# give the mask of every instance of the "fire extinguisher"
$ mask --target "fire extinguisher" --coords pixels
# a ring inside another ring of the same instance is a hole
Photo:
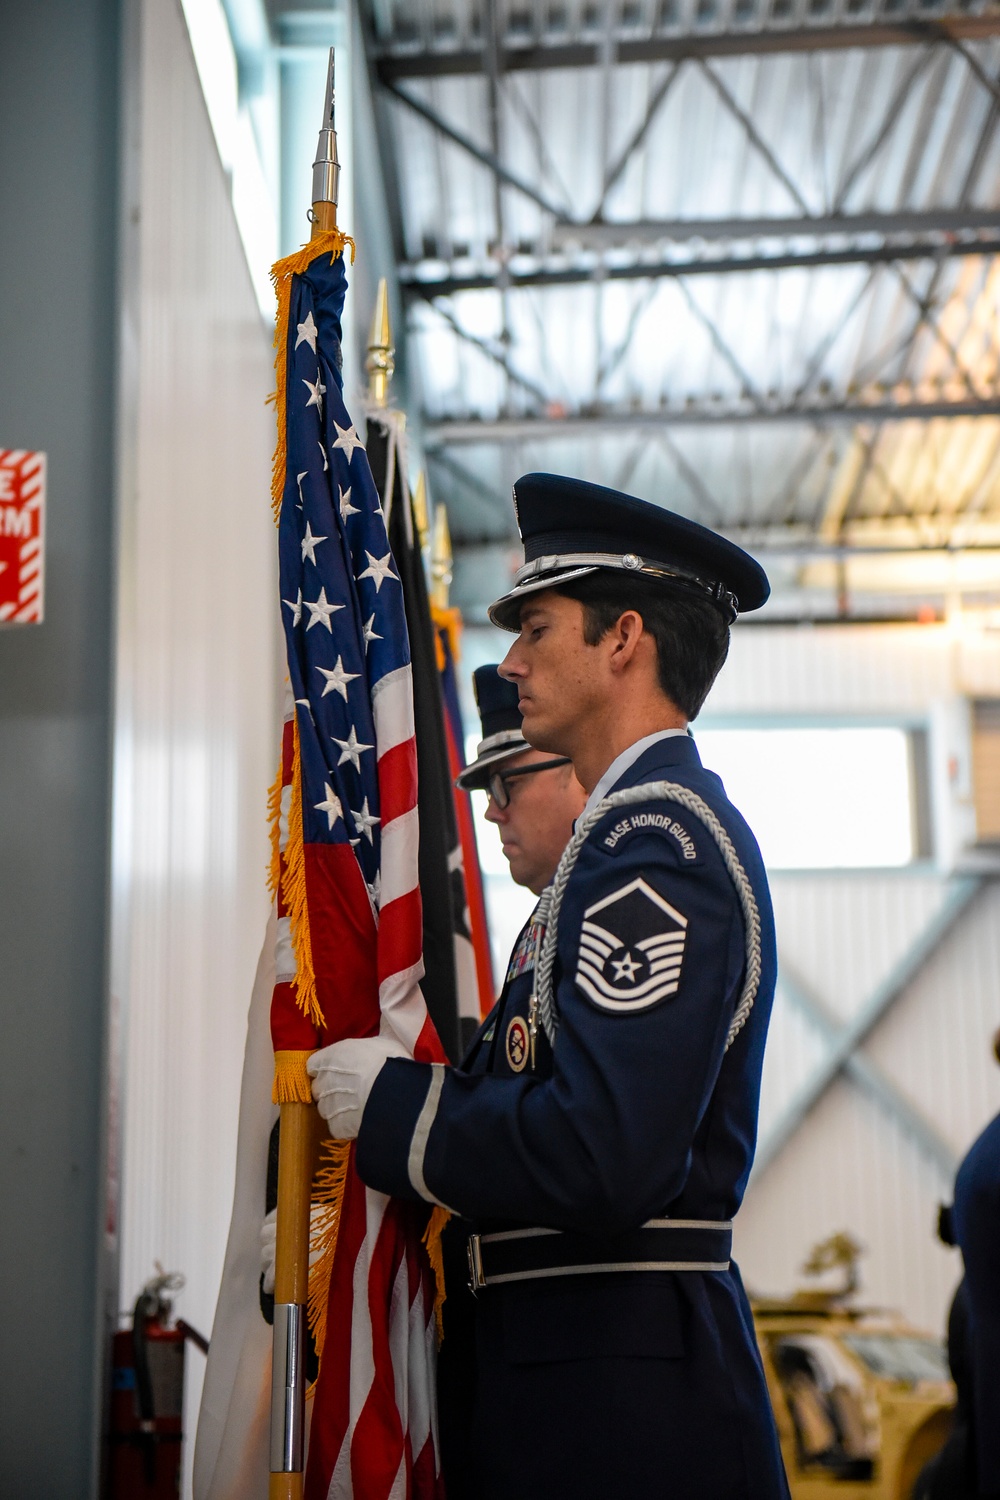
[[[180,1495],[185,1343],[189,1339],[207,1353],[208,1341],[182,1319],[171,1323],[172,1296],[184,1286],[184,1277],[177,1273],[165,1273],[157,1266],[158,1275],[147,1283],[136,1301],[130,1326],[113,1335],[112,1380],[106,1500],[175,1500]]]

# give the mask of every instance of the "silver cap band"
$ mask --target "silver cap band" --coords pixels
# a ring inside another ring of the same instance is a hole
[[[515,573],[513,588],[489,606],[488,613],[491,622],[503,629],[517,631],[516,617],[511,623],[510,606],[515,605],[527,594],[564,583],[602,569],[607,569],[639,574],[677,583],[703,594],[712,602],[728,611],[732,622],[739,611],[734,594],[720,582],[706,579],[678,565],[667,564],[632,553],[619,554],[601,553],[565,553],[542,556],[522,565]]]
[[[489,772],[496,766],[532,748],[518,730],[500,731],[482,741],[478,746],[476,760],[462,770],[454,784],[461,790],[484,789],[487,785]]]
[[[483,739],[477,747],[477,760],[505,746],[513,746],[529,748],[520,729],[511,729],[497,732]]]

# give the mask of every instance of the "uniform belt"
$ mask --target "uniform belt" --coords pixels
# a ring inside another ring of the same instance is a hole
[[[665,1219],[651,1219],[634,1232],[603,1238],[540,1228],[529,1228],[468,1236],[469,1283],[474,1292],[493,1285],[560,1276],[622,1272],[689,1271],[720,1272],[728,1270],[732,1239],[732,1221]]]

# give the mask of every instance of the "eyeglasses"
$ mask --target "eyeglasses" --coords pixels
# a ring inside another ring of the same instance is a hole
[[[495,771],[490,774],[487,783],[487,791],[498,810],[504,810],[509,806],[511,798],[508,782],[516,778],[532,775],[538,772],[571,764],[571,757],[560,757],[545,761],[534,763],[503,772]]]

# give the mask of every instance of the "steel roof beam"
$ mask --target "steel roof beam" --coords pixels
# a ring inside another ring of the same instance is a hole
[[[741,395],[751,401],[756,409],[762,409],[766,404],[765,399],[758,391],[755,383],[723,336],[716,323],[699,305],[683,280],[678,280],[678,287],[689,311],[707,332],[713,346],[740,382]]]
[[[390,84],[384,84],[385,89],[389,94],[423,119],[438,133],[466,152],[493,173],[496,180],[520,192],[557,219],[564,217],[565,207],[556,204],[537,189],[504,166],[495,153],[480,146],[445,120],[427,104]]]
[[[808,214],[809,206],[799,189],[755,126],[753,120],[740,105],[730,90],[704,57],[697,60],[702,73],[716,91],[725,108],[742,128],[749,142],[777,180],[804,214]]]
[[[901,267],[897,266],[894,270],[900,284],[920,315],[913,335],[923,326],[950,358],[954,372],[961,380],[970,396],[979,397],[983,394],[976,386],[971,374],[962,360],[958,349],[942,328],[935,313],[933,300],[920,296]]]
[[[400,282],[406,294],[428,300],[461,292],[573,286],[616,281],[631,281],[857,265],[868,265],[1000,254],[1000,234],[978,239],[921,239],[899,244],[857,245],[841,249],[825,248],[764,254],[760,253],[704,257],[681,261],[632,259],[622,263],[565,266],[548,264],[522,271],[509,266],[491,271],[475,271],[464,274],[452,271],[434,276],[420,273],[425,262],[400,265]]]
[[[968,50],[959,39],[953,36],[948,38],[949,44],[963,58],[974,75],[986,91],[990,93],[996,101],[1000,101],[1000,84],[988,74],[976,56]]]
[[[647,220],[616,222],[595,221],[582,224],[561,220],[554,226],[553,235],[556,245],[576,245],[588,249],[605,249],[639,243],[684,242],[697,239],[708,242],[812,237],[913,234],[949,234],[1000,228],[1000,210],[943,207],[932,209],[777,217]]]
[[[605,205],[613,187],[618,183],[636,152],[643,143],[676,79],[682,63],[675,63],[664,76],[650,98],[643,118],[613,164],[606,170],[602,184],[600,200],[590,222],[597,222],[602,218]]]
[[[914,61],[889,104],[879,127],[848,169],[846,175],[837,192],[832,206],[834,213],[841,212],[851,190],[859,178],[874,160],[892,133],[921,75],[926,71],[936,54],[934,48],[928,46]]]
[[[614,41],[614,61],[618,64],[645,64],[686,59],[838,50],[985,40],[1000,34],[1000,14],[975,16],[957,15],[931,21],[915,19],[887,22],[780,28],[620,39]],[[482,74],[482,52],[478,49],[441,49],[407,50],[382,47],[374,55],[379,80],[387,84],[406,78],[476,75]],[[602,40],[546,45],[501,47],[497,61],[503,72],[601,67],[605,51]]]
[[[429,305],[458,337],[487,357],[501,369],[511,382],[519,386],[544,405],[550,400],[545,391],[527,376],[523,375],[512,365],[505,348],[503,340],[493,341],[480,337],[464,327],[445,306],[436,301]]]
[[[888,422],[965,418],[1000,417],[1000,395],[992,399],[897,402],[886,400],[876,402],[798,403],[757,406],[735,406],[717,402],[703,402],[673,409],[634,411],[630,409],[599,410],[589,415],[576,414],[561,418],[538,416],[493,419],[424,416],[427,448],[540,441],[601,436],[612,430],[617,432],[650,428],[761,423],[809,423],[817,426],[882,424]]]

